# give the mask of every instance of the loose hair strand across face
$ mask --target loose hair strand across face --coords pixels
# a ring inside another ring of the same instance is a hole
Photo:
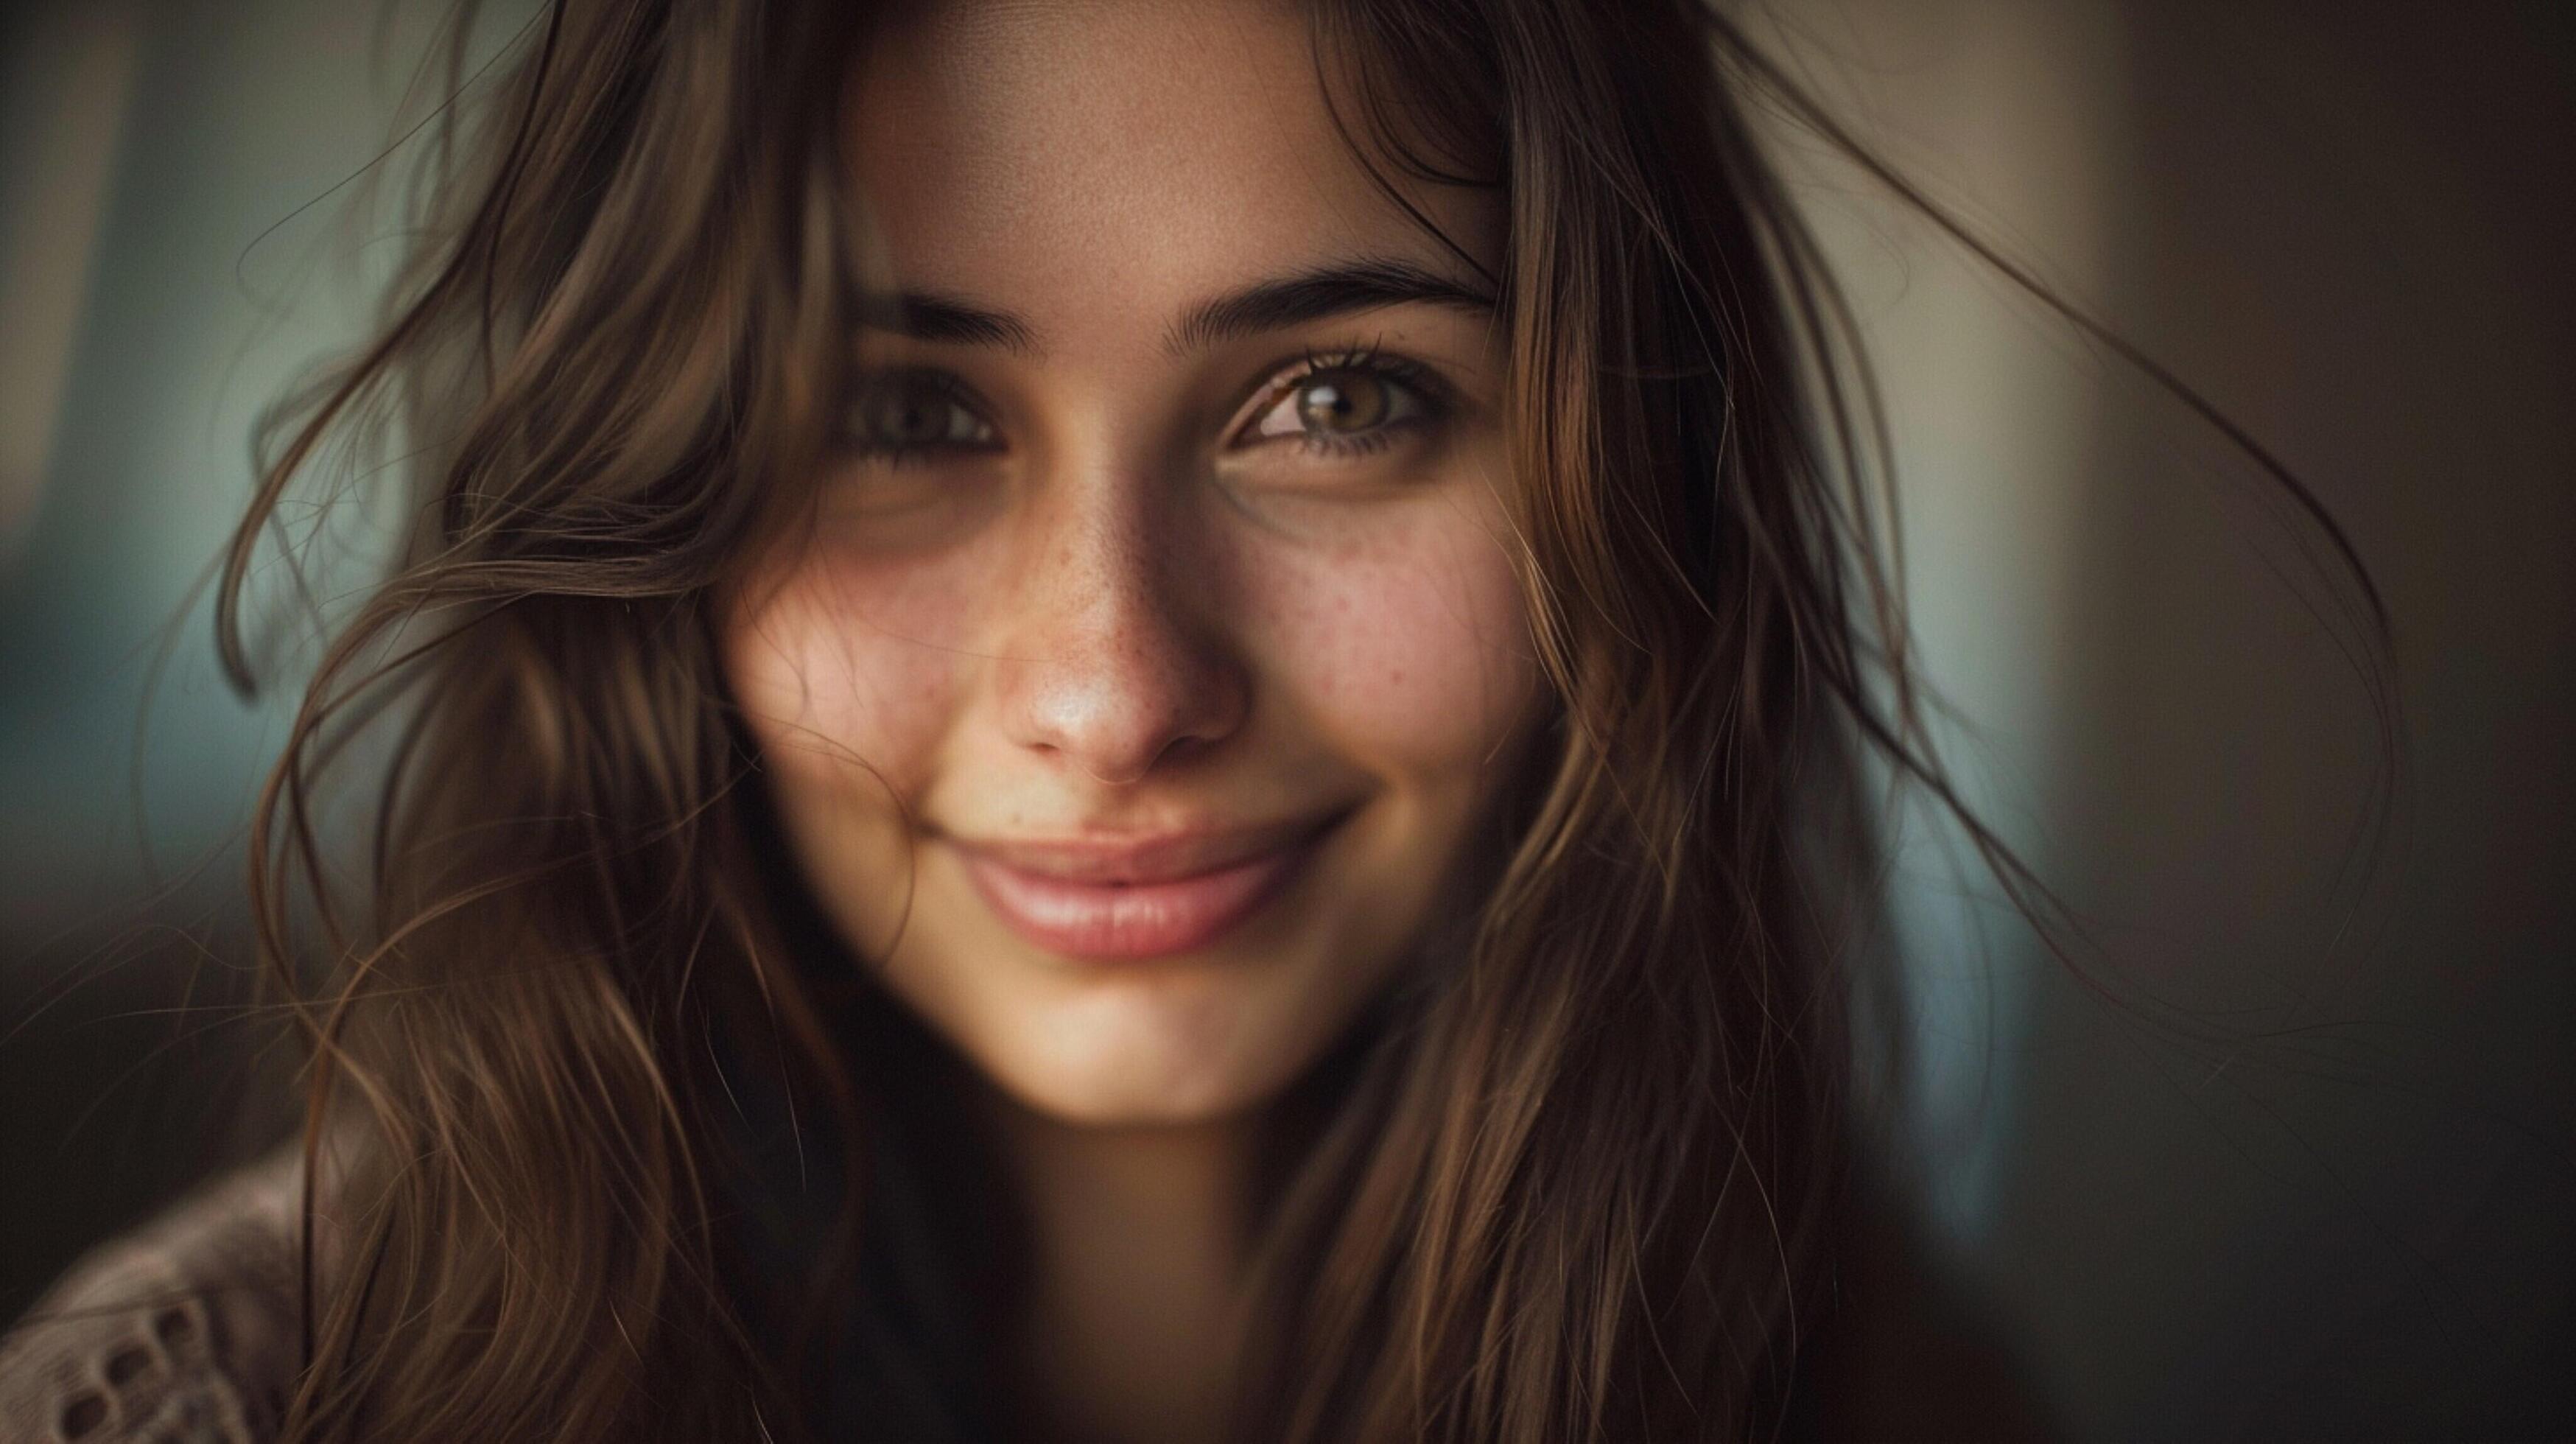
[[[452,103],[431,134],[414,256],[376,340],[275,418],[258,492],[226,555],[217,618],[226,669],[246,688],[257,672],[249,596],[301,486],[332,500],[334,445],[392,424],[412,489],[403,548],[324,650],[256,816],[251,877],[261,948],[309,1046],[306,1366],[288,1414],[292,1437],[692,1439],[957,1433],[977,1401],[926,1335],[962,1276],[901,1147],[937,1102],[827,933],[792,872],[716,652],[716,614],[765,548],[796,535],[848,377],[855,219],[838,137],[870,7],[810,0],[554,0],[494,84],[466,85],[463,39],[450,48]],[[1721,11],[1691,0],[1310,0],[1317,77],[1352,150],[1398,204],[1413,183],[1498,192],[1513,551],[1552,715],[1482,866],[1480,907],[1280,1108],[1235,1425],[1244,1438],[1494,1441],[1772,1437],[1782,1432],[1852,1194],[1856,1015],[1869,1013],[1879,870],[1864,787],[1872,765],[1930,790],[2035,919],[2057,919],[2044,888],[1959,804],[1919,721],[1884,486],[1889,448],[1847,311],[1744,110],[1758,94],[1876,167]],[[364,879],[341,877],[326,787],[362,767],[375,781]],[[1873,171],[2020,284],[2047,294],[1883,167]],[[2305,491],[2258,452],[2357,574],[2350,546]],[[781,1222],[806,1195],[832,1194],[828,1223]]]

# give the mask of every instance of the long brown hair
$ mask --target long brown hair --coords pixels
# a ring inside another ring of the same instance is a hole
[[[377,341],[279,414],[262,487],[230,550],[218,621],[229,666],[249,686],[248,593],[300,487],[358,484],[322,464],[336,439],[391,421],[414,491],[403,552],[332,635],[261,805],[251,881],[264,945],[309,1040],[307,1364],[289,1411],[295,1437],[787,1438],[822,1417],[800,1350],[859,1317],[858,1395],[838,1423],[880,1436],[964,1427],[957,1372],[905,1337],[938,1309],[939,1282],[869,1258],[937,1248],[898,1196],[942,1177],[905,1149],[907,1046],[798,897],[716,663],[710,619],[762,542],[790,526],[842,381],[849,205],[833,140],[859,7],[819,0],[556,0],[497,77],[465,84],[430,136],[415,250]],[[1239,1427],[1289,1439],[1733,1438],[1776,1430],[1842,1197],[1855,1060],[1849,1011],[1874,878],[1858,780],[1866,751],[1948,795],[1922,744],[1870,466],[1874,424],[1837,295],[1739,108],[1745,90],[1795,96],[1726,18],[1694,0],[1315,0],[1316,59],[1356,153],[1375,168],[1500,189],[1510,217],[1502,274],[1520,563],[1557,722],[1467,947],[1381,1009],[1301,1093],[1313,1116],[1283,1153],[1260,1257],[1268,1292]],[[766,1231],[756,1186],[781,1118],[806,1185],[826,1179],[827,1224]],[[353,879],[320,798],[333,767],[380,770],[364,871]],[[801,1297],[772,1290],[760,1254],[777,1240],[822,1251]]]

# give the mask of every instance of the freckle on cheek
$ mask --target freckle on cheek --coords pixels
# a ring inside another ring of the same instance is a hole
[[[765,612],[738,623],[736,684],[779,771],[812,800],[835,798],[876,808],[888,787],[901,794],[914,787],[954,693],[954,656],[910,634],[922,590],[853,585],[852,575],[810,568]],[[881,625],[879,610],[897,612],[897,628]]]
[[[1494,674],[1496,647],[1509,645],[1496,633],[1511,615],[1511,588],[1470,567],[1450,548],[1382,544],[1371,551],[1269,575],[1269,611],[1279,631],[1275,655],[1283,680],[1322,708],[1325,724],[1349,738],[1405,752],[1446,752],[1456,729],[1480,730],[1483,716],[1497,701],[1486,681]]]

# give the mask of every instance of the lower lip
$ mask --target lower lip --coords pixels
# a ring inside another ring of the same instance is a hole
[[[971,851],[962,852],[969,876],[989,907],[1016,932],[1037,946],[1063,955],[1090,960],[1140,960],[1189,952],[1212,945],[1283,889],[1317,847],[1320,837],[1311,835],[1294,844],[1225,869],[1165,882],[1121,884],[1079,883],[1017,869]]]

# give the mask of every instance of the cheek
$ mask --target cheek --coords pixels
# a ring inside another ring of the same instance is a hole
[[[1243,564],[1263,625],[1267,671],[1308,723],[1359,759],[1408,772],[1477,769],[1530,711],[1538,683],[1518,581],[1500,541],[1500,524],[1486,511],[1447,499],[1431,498],[1382,511],[1331,544],[1266,553]]]
[[[845,801],[853,790],[871,793],[882,807],[887,796],[912,797],[929,772],[967,680],[957,622],[973,589],[961,567],[841,559],[819,545],[759,579],[726,622],[723,650],[729,680],[774,774],[779,774],[781,800],[792,813],[803,796]]]

